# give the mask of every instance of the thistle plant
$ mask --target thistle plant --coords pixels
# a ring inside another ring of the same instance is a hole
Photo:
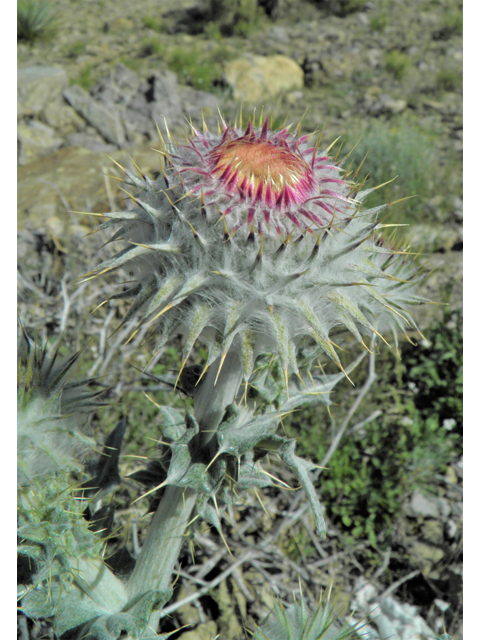
[[[132,299],[123,323],[138,319],[132,338],[147,324],[156,354],[179,333],[184,337],[180,370],[171,383],[194,398],[193,413],[162,406],[164,424],[158,456],[132,477],[142,483],[158,505],[140,554],[126,583],[98,564],[95,591],[88,592],[91,618],[83,621],[91,637],[112,639],[123,631],[134,637],[155,637],[162,606],[169,597],[171,580],[189,522],[200,517],[221,532],[221,507],[236,504],[238,493],[271,485],[270,476],[262,471],[262,459],[274,453],[292,470],[306,491],[320,536],[325,536],[324,516],[309,473],[315,465],[295,455],[295,441],[276,433],[282,416],[303,406],[330,402],[329,394],[342,377],[349,377],[359,360],[347,363],[339,356],[341,336],[352,335],[366,353],[373,351],[378,343],[416,326],[408,307],[425,301],[416,294],[417,274],[406,249],[396,249],[380,235],[387,226],[380,217],[388,205],[367,209],[361,204],[372,190],[355,183],[356,172],[348,164],[348,159],[321,147],[321,138],[286,129],[271,131],[268,118],[228,126],[220,115],[218,133],[194,129],[182,144],[169,134],[159,150],[161,173],[156,181],[122,167],[130,207],[107,214],[94,214],[108,219],[98,229],[114,230],[109,242],[121,243],[121,249],[83,278],[90,279],[121,268],[133,283],[108,299]],[[337,368],[336,374],[315,373],[318,358],[327,358]],[[67,625],[65,613],[73,603],[58,596],[53,607]],[[201,367],[195,360],[199,344],[207,347],[208,356]],[[103,584],[115,597],[97,600]],[[90,563],[88,570],[93,578],[96,568]],[[306,614],[304,625],[312,625]]]

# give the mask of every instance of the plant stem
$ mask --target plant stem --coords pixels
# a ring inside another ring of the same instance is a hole
[[[174,568],[183,543],[185,530],[190,520],[197,497],[195,490],[173,486],[168,486],[153,519],[133,572],[128,582],[128,592],[130,600],[152,590],[166,590],[169,586]],[[223,417],[226,407],[234,401],[242,380],[242,368],[240,360],[234,352],[225,356],[223,363],[220,357],[212,365],[197,393],[194,414],[200,428],[199,440],[200,446],[208,446]],[[150,621],[150,633],[158,624],[160,612],[153,612]]]
[[[196,500],[196,494],[193,490],[169,486],[166,491],[154,516],[134,570],[128,582],[129,599],[134,598],[150,590],[166,590],[170,583],[170,579],[183,542],[183,536]]]

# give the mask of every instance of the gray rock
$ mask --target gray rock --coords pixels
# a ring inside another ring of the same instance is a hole
[[[178,86],[177,79],[175,74],[167,71],[163,73],[157,72],[153,73],[143,85],[141,89],[145,96],[148,103],[148,115],[163,128],[164,117],[170,123],[176,123],[183,119],[183,112],[181,100],[178,91]]]
[[[381,100],[383,112],[387,113],[396,114],[403,112],[407,107],[407,101],[403,99],[394,99],[388,95],[383,95]]]
[[[17,130],[18,155],[17,161],[20,166],[26,165],[59,149],[63,145],[63,140],[55,135],[55,131],[50,127],[38,121],[32,121],[27,124],[19,124]]]
[[[281,26],[276,25],[270,30],[269,35],[274,41],[284,43],[289,43],[291,38],[286,28]]]
[[[207,92],[196,90],[190,87],[181,87],[180,94],[184,112],[187,114],[194,113],[198,113],[199,110],[203,110],[206,117],[214,114],[217,110],[219,103],[216,96]]]
[[[92,151],[103,153],[108,153],[118,148],[117,145],[105,142],[103,138],[95,133],[91,132],[79,132],[68,135],[65,139],[68,145],[76,147],[83,147]]]
[[[463,200],[458,197],[454,197],[454,213],[457,219],[459,220],[463,220]]]
[[[390,637],[399,640],[435,640],[436,636],[434,632],[418,613],[418,608],[413,605],[402,603],[394,597],[379,598],[377,589],[362,576],[355,583],[354,594],[349,607],[355,612],[356,617],[352,616],[351,622],[362,622],[362,633],[371,640],[378,640]]]
[[[157,138],[156,129],[155,125],[151,117],[144,112],[148,111],[145,104],[145,108],[142,111],[131,108],[126,109],[122,114],[125,128],[129,139],[132,139],[135,135],[139,133],[151,139]]]
[[[83,88],[78,85],[74,85],[63,90],[63,96],[72,107],[90,124],[98,131],[105,140],[118,146],[126,145],[126,136],[124,127],[119,112],[113,105],[108,108],[94,100]]]
[[[450,506],[447,500],[439,496],[424,495],[420,490],[416,489],[412,496],[409,504],[407,508],[407,513],[414,517],[430,517],[438,519],[442,517],[447,517],[450,513]]]
[[[108,105],[112,103],[123,105],[129,105],[134,96],[138,93],[139,88],[142,83],[142,78],[122,64],[117,64],[113,71],[109,75],[99,79],[90,92],[91,96],[96,100]]]
[[[17,117],[32,116],[38,115],[51,102],[60,96],[64,88],[68,86],[68,76],[63,68],[35,66],[17,70]]]
[[[453,519],[449,519],[446,524],[445,529],[445,534],[448,539],[454,539],[457,533],[458,529],[458,525]]]

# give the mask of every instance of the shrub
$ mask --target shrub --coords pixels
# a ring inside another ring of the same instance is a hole
[[[218,29],[222,36],[229,36],[238,35],[246,37],[258,28],[261,19],[265,14],[263,8],[258,5],[256,0],[210,0],[210,10],[211,22],[218,25]]]
[[[143,58],[148,57],[153,55],[157,55],[157,56],[161,54],[162,48],[161,43],[155,38],[150,38],[143,40],[141,44],[139,53],[139,57]]]
[[[455,35],[463,35],[463,14],[461,10],[455,9],[454,10],[446,12],[442,15],[441,27],[432,34],[433,40],[446,40]]]

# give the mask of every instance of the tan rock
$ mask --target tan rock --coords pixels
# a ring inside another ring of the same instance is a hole
[[[89,216],[68,214],[66,210],[102,212],[108,212],[109,208],[105,174],[121,176],[119,170],[106,158],[105,154],[92,151],[79,147],[65,147],[54,153],[34,162],[25,167],[19,167],[17,178],[18,197],[17,202],[17,223],[19,228],[23,227],[27,220],[32,227],[44,225],[47,218],[56,215],[69,221],[70,232],[76,236],[82,235],[96,225],[96,221]],[[151,144],[147,144],[130,151],[130,155],[145,172],[150,175],[152,171],[159,168],[158,154],[151,150]],[[114,159],[135,171],[129,159],[120,151],[116,151],[111,154]],[[109,182],[113,198],[121,199],[122,194],[117,188],[117,181],[110,178]]]
[[[271,99],[281,93],[287,93],[302,89],[304,85],[304,73],[300,66],[293,60],[283,55],[279,55],[265,57],[250,54],[227,63],[225,70],[225,79],[232,88],[235,100],[248,103],[257,103]]]
[[[416,559],[424,574],[427,575],[431,572],[433,565],[443,559],[446,553],[439,547],[422,542],[415,539],[412,543],[412,554]]]

